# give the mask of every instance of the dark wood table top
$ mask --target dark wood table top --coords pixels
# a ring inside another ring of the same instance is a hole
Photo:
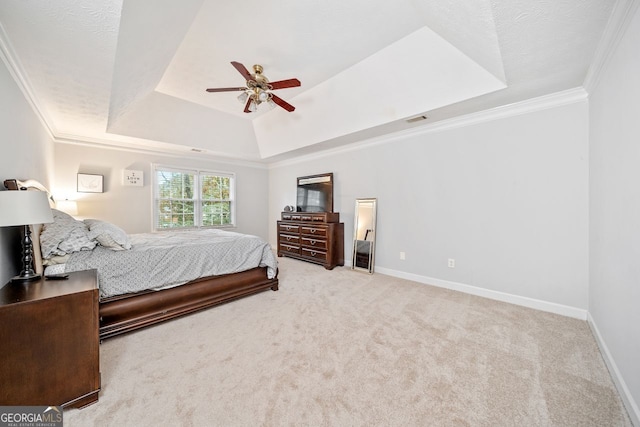
[[[68,279],[62,280],[48,280],[44,277],[38,280],[27,282],[9,282],[0,289],[0,305],[6,305],[57,297],[69,294],[91,290],[97,288],[97,271],[96,269],[68,273]]]

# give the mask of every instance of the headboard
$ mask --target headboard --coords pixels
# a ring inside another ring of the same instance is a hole
[[[52,195],[48,189],[37,180],[29,179],[23,181],[15,179],[8,179],[4,181],[4,187],[8,190],[21,190],[25,191],[31,190],[44,191],[47,195],[51,208],[55,207],[55,201]]]

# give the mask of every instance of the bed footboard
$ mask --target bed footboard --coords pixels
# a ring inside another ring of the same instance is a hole
[[[274,291],[278,290],[278,278],[267,279],[266,268],[259,267],[246,271],[232,274],[202,278],[177,287],[156,291],[149,291],[129,295],[113,297],[102,300],[99,307],[100,323],[99,335],[102,340],[187,314],[269,289]]]

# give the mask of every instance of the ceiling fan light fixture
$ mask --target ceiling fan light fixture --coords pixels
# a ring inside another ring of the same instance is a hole
[[[248,96],[247,92],[242,92],[237,98],[239,102],[243,104],[243,105],[246,104],[246,103]]]
[[[252,100],[248,108],[249,111],[251,112],[255,112],[257,109],[257,104],[255,100],[256,99],[252,99]]]
[[[258,92],[258,100],[261,102],[267,102],[270,98],[270,94],[267,92],[262,90]]]
[[[264,108],[268,111],[273,109],[277,106],[274,101],[270,98],[263,104],[267,107]]]

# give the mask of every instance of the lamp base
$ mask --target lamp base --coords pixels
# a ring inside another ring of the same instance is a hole
[[[31,233],[29,226],[25,224],[24,229],[24,235],[22,240],[23,254],[23,267],[18,276],[12,277],[11,282],[25,282],[34,281],[40,279],[41,275],[35,272],[33,268],[33,245],[30,237]]]
[[[11,279],[11,282],[28,282],[32,281],[39,280],[42,276],[33,272],[22,272],[20,275],[16,276]]]

